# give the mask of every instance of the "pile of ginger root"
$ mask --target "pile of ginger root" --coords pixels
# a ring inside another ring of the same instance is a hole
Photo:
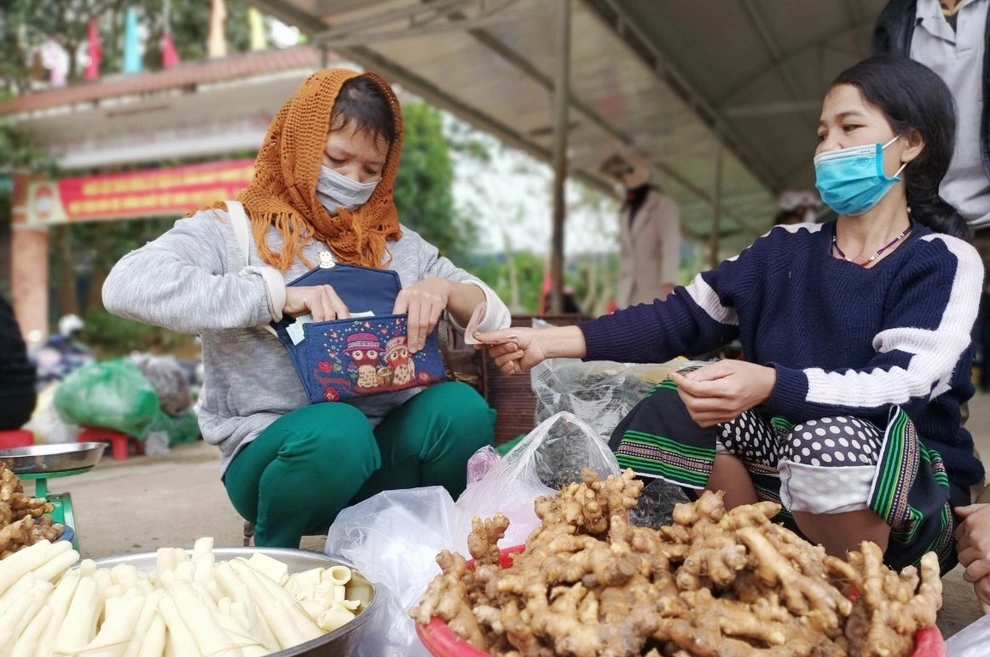
[[[781,507],[767,501],[726,511],[721,494],[706,492],[694,503],[676,505],[672,525],[657,530],[629,525],[628,512],[636,503],[643,486],[630,471],[603,481],[586,469],[581,483],[573,483],[554,496],[538,498],[535,510],[542,523],[528,538],[523,552],[513,555],[511,567],[500,567],[498,543],[509,523],[501,514],[489,520],[474,518],[468,546],[476,566],[471,569],[462,555],[445,550],[436,557],[441,570],[410,615],[424,626],[436,617],[477,649],[499,657],[904,657],[912,653],[916,631],[934,625],[942,594],[937,555],[928,552],[919,565],[896,573],[884,565],[881,549],[868,541],[841,561],[772,520]]]
[[[0,560],[41,540],[56,541],[62,534],[65,527],[52,521],[50,514],[55,507],[45,499],[29,497],[24,492],[22,483],[8,467],[0,463]]]

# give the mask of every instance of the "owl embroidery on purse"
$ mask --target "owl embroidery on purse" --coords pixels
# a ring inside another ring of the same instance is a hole
[[[370,333],[362,333],[351,334],[347,339],[347,345],[343,351],[350,357],[352,363],[351,367],[357,369],[357,388],[362,389],[373,389],[379,387],[378,364],[381,353],[381,346],[377,337]]]
[[[386,362],[389,368],[393,373],[393,378],[392,382],[394,386],[405,386],[411,383],[415,377],[415,365],[409,353],[405,336],[401,336],[389,340],[386,345]]]

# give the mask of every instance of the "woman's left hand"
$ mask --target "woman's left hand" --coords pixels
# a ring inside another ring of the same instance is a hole
[[[393,312],[395,314],[408,313],[407,343],[410,353],[415,353],[424,348],[427,337],[436,327],[442,313],[447,306],[450,296],[452,283],[446,279],[431,278],[420,281],[408,288],[402,289],[397,297]]]
[[[959,563],[966,568],[963,579],[970,583],[974,583],[990,574],[990,504],[982,503],[977,503],[966,506],[957,507],[953,510],[955,514],[963,519],[955,531],[955,537],[957,541],[957,550]]]
[[[746,411],[762,403],[770,397],[776,382],[776,371],[772,368],[738,360],[725,360],[685,373],[674,373],[669,377],[678,387],[678,393],[693,419],[703,428],[731,421]]]

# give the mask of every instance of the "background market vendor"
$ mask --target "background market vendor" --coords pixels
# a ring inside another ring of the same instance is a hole
[[[315,322],[349,317],[349,310],[330,286],[287,286],[322,260],[395,271],[403,285],[393,311],[410,315],[405,349],[411,354],[423,349],[444,311],[463,327],[481,302],[488,306],[479,328],[492,330],[509,326],[509,311],[489,287],[440,256],[437,249],[400,223],[392,195],[403,141],[400,105],[388,84],[375,75],[327,68],[309,77],[273,119],[256,161],[253,183],[238,197],[250,218],[253,238],[246,268],[226,206],[197,212],[161,237],[120,260],[103,287],[106,309],[125,317],[201,336],[207,384],[199,420],[205,440],[221,448],[224,482],[233,505],[243,517],[255,523],[255,542],[261,546],[297,547],[302,534],[324,530],[342,508],[386,489],[442,484],[454,497],[465,487],[466,463],[472,452],[493,441],[494,413],[475,389],[458,382],[355,398],[349,403],[310,404],[285,348],[265,327],[284,316],[312,315]]]

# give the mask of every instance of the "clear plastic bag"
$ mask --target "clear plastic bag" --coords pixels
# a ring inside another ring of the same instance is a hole
[[[672,372],[690,366],[704,363],[680,359],[658,364],[634,365],[605,361],[585,362],[575,359],[551,359],[541,363],[531,370],[532,387],[537,397],[536,419],[539,423],[559,412],[570,412],[590,425],[596,435],[606,442],[618,424],[629,412]],[[540,320],[534,320],[533,328],[546,328],[552,325]]]
[[[499,452],[492,446],[486,445],[475,452],[468,461],[467,466],[467,483],[471,484],[481,480],[497,463],[501,458]]]
[[[524,543],[526,538],[540,523],[534,512],[535,499],[579,478],[582,467],[589,467],[603,477],[620,473],[614,456],[586,423],[564,412],[545,421],[487,472],[481,480],[470,485],[455,504],[444,488],[436,487],[383,492],[341,512],[330,528],[324,552],[351,561],[366,577],[388,590],[385,608],[372,622],[376,624],[353,657],[429,657],[416,636],[414,623],[407,613],[439,570],[434,558],[441,549],[451,549],[467,555],[467,540],[473,515],[487,518],[503,511],[512,524],[499,546],[504,548]]]
[[[415,633],[415,626],[407,611],[414,605],[429,582],[440,570],[435,560],[438,551],[456,546],[454,533],[461,525],[460,514],[449,494],[441,487],[423,488],[382,492],[341,512],[330,528],[324,551],[329,555],[344,558],[376,585],[377,595],[383,596],[384,606],[369,622],[373,624],[351,657],[429,657],[429,653],[420,643]]]
[[[605,442],[600,439],[589,425],[571,413],[559,413],[545,420],[511,451],[507,454],[478,482],[469,485],[457,501],[457,507],[463,511],[468,523],[456,536],[466,536],[470,529],[470,518],[475,515],[485,518],[500,512],[508,517],[511,524],[500,546],[507,547],[522,544],[532,529],[540,524],[533,507],[537,497],[551,494],[574,481],[580,481],[582,468],[590,468],[603,478],[620,473],[617,461]]]
[[[987,644],[990,640],[990,616],[986,615],[980,618],[945,641],[947,657],[986,657],[988,650]]]

